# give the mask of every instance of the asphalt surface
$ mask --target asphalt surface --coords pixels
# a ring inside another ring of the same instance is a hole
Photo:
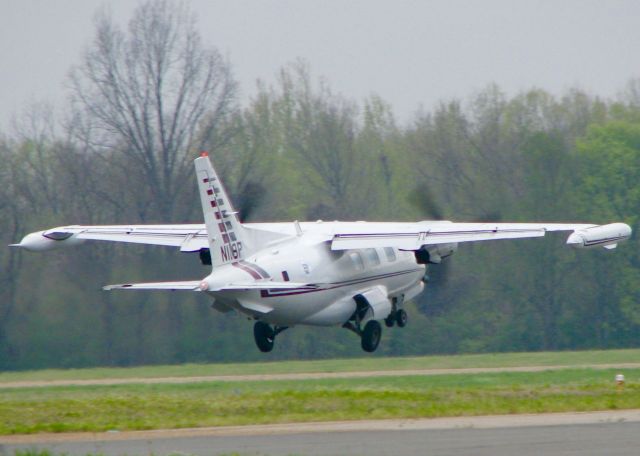
[[[260,426],[198,429],[174,431],[150,431],[123,433],[22,436],[0,438],[0,455],[13,455],[16,450],[33,449],[48,449],[55,453],[66,453],[71,455],[102,454],[106,456],[117,455],[214,455],[236,453],[243,455],[365,455],[370,456],[385,455],[472,455],[476,456],[531,455],[614,455],[637,456],[640,452],[640,410],[627,411],[451,418],[424,420],[400,420]]]

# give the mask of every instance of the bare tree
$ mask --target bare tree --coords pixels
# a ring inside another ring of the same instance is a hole
[[[191,157],[202,138],[207,138],[208,144],[217,145],[215,139],[228,140],[227,128],[234,123],[226,121],[236,109],[236,84],[232,77],[229,64],[216,49],[203,46],[193,15],[183,4],[152,0],[141,4],[134,13],[126,33],[105,12],[96,17],[96,34],[92,44],[85,53],[81,64],[73,69],[70,77],[73,103],[77,110],[75,118],[91,126],[78,131],[90,131],[94,136],[90,142],[95,149],[125,157],[120,163],[129,163],[124,171],[136,169],[146,180],[143,185],[154,188],[152,194],[141,192],[147,203],[157,207],[153,214],[167,222],[184,215],[176,212],[176,201],[185,188],[190,191],[192,186],[184,185],[191,176]]]

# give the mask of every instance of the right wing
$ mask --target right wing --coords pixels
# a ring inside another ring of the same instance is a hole
[[[543,237],[548,231],[573,231],[566,243],[579,247],[611,246],[630,237],[632,228],[623,223],[614,223],[606,225],[541,223],[465,223],[443,222],[419,222],[405,224],[383,223],[374,223],[346,224],[334,232],[331,244],[332,250],[341,250],[383,247],[393,247],[404,250],[418,250],[425,246],[506,239]]]

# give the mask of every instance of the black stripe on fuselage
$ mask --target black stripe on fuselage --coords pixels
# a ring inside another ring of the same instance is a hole
[[[357,285],[363,283],[384,279],[421,271],[421,269],[410,269],[396,272],[376,275],[362,278],[339,282],[331,283],[321,288],[315,288],[303,287],[292,289],[266,289],[260,290],[260,296],[263,298],[279,297],[288,296],[311,293],[330,290],[348,286]]]

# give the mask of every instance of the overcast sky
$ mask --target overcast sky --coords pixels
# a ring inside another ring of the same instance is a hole
[[[256,78],[272,81],[281,66],[299,57],[308,61],[314,77],[325,76],[335,92],[360,100],[374,92],[392,104],[400,120],[408,120],[421,104],[428,109],[440,100],[453,97],[464,98],[494,81],[510,94],[535,86],[558,94],[570,87],[578,87],[605,96],[614,96],[631,77],[640,77],[640,0],[551,0],[545,1],[491,0],[476,1],[342,0],[253,0],[187,0],[196,15],[205,43],[213,45],[229,57],[245,101],[254,91]],[[124,25],[139,2],[128,0],[0,0],[0,128],[6,128],[11,117],[30,103],[45,100],[64,108],[66,75],[93,37],[93,14],[105,3]]]

